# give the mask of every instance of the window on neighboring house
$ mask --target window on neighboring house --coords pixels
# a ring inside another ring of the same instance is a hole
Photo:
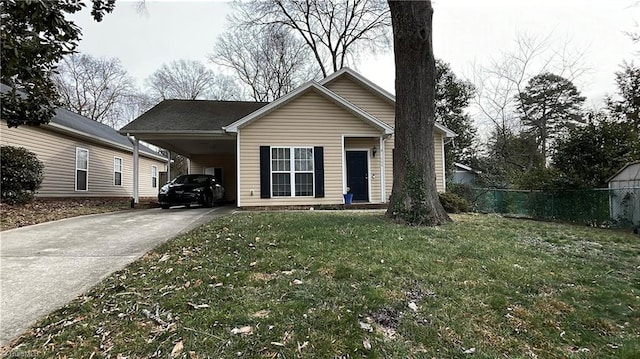
[[[116,157],[114,157],[114,185],[117,186],[122,186],[122,174],[123,162],[122,158]]]
[[[152,187],[153,188],[157,188],[158,184],[158,170],[157,166],[153,165],[151,167],[151,177],[152,183],[151,181]]]
[[[75,191],[88,191],[88,168],[89,152],[87,149],[76,147],[76,172]]]
[[[271,147],[272,196],[276,197],[299,196],[313,196],[314,192],[314,159],[312,147]]]

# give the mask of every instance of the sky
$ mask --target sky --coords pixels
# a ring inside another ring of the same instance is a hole
[[[517,35],[522,34],[545,40],[549,53],[566,50],[572,54],[582,53],[580,67],[588,70],[575,81],[579,89],[586,96],[588,106],[600,106],[605,95],[615,93],[614,73],[623,61],[640,63],[640,45],[632,42],[625,32],[631,31],[640,32],[640,2],[636,0],[539,0],[535,1],[513,0],[434,0],[433,43],[436,57],[448,62],[459,77],[471,78],[474,66],[486,66],[514,48]],[[162,1],[146,0],[146,10],[143,14],[137,10],[138,1],[118,1],[114,12],[106,15],[101,23],[93,22],[87,9],[70,17],[82,28],[83,36],[77,51],[99,57],[117,57],[139,84],[164,63],[180,59],[199,60],[213,68],[207,57],[212,51],[216,39],[227,26],[226,16],[232,11],[228,1]],[[392,48],[377,55],[363,55],[352,68],[390,92],[394,93],[394,65]]]

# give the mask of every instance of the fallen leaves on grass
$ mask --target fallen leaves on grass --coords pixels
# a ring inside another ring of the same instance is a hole
[[[232,329],[231,332],[232,334],[237,335],[249,335],[253,334],[253,327],[251,326],[243,326],[239,328],[236,328],[238,327]]]

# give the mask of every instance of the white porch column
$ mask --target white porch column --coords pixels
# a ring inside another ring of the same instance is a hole
[[[386,159],[385,142],[384,136],[379,136],[379,150],[380,172],[380,180],[381,186],[380,190],[381,196],[381,203],[386,203],[386,188],[385,163]]]
[[[171,180],[171,151],[167,150],[167,172],[166,170],[167,176],[167,182],[170,182]],[[164,185],[165,184],[160,184],[160,186]]]
[[[139,141],[136,137],[134,140],[133,157],[133,191],[134,203],[139,203]]]

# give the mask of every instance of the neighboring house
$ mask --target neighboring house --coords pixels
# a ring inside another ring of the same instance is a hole
[[[190,158],[190,173],[210,173],[216,175],[226,188],[227,200],[235,200],[239,207],[338,204],[343,203],[343,195],[348,186],[355,202],[372,203],[384,203],[388,201],[392,189],[395,107],[395,98],[384,90],[350,69],[345,68],[319,82],[311,81],[271,103],[182,100],[165,100],[121,129],[119,133],[132,135],[139,139]],[[445,191],[444,138],[456,136],[453,132],[437,123],[434,129],[436,173],[434,180],[439,191]]]
[[[23,147],[36,154],[38,159],[44,164],[44,178],[36,197],[134,197],[133,188],[134,167],[133,152],[134,147],[127,137],[121,135],[114,129],[62,108],[57,108],[55,116],[49,124],[37,126],[22,126],[15,128],[9,128],[4,120],[0,121],[0,145]],[[139,197],[156,197],[160,186],[159,179],[160,170],[164,172],[167,158],[144,146],[139,147]],[[8,87],[2,84],[2,90],[6,91]]]
[[[636,161],[625,165],[615,174],[607,180],[610,195],[609,196],[611,218],[616,221],[628,221],[636,226],[640,226],[640,161]]]
[[[478,177],[479,173],[470,167],[456,162],[454,164],[454,170],[452,182],[456,184],[474,185],[477,177]]]

